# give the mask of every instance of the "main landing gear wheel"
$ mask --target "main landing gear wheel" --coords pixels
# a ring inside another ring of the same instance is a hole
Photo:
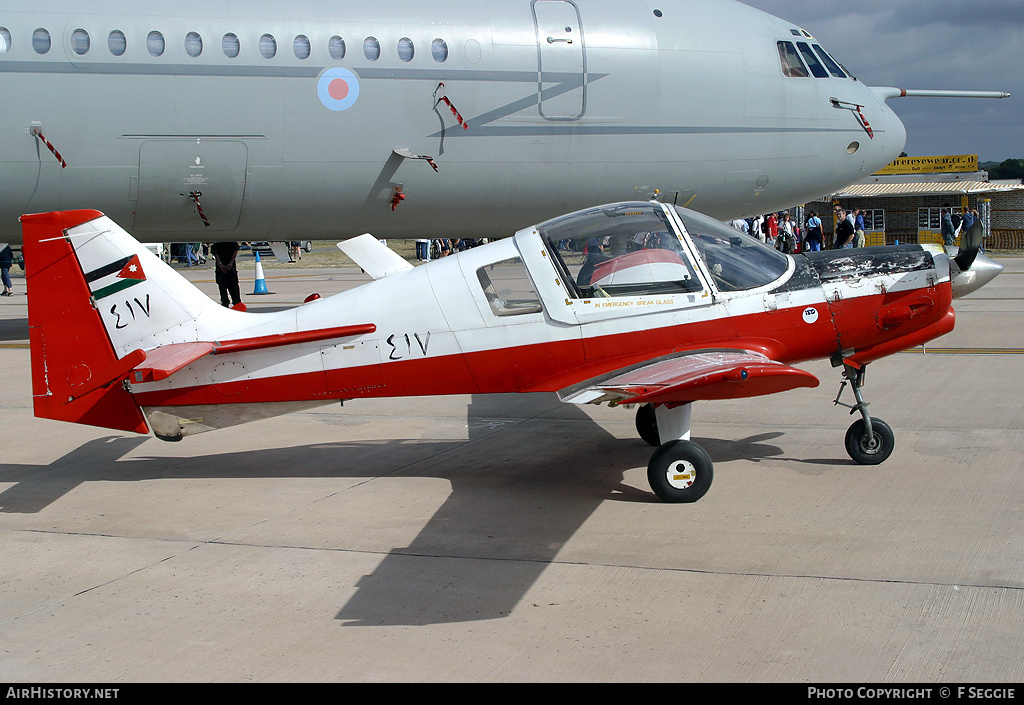
[[[710,488],[713,478],[713,464],[708,454],[700,445],[688,440],[675,440],[662,445],[653,453],[648,466],[648,478],[651,488],[659,498],[668,503],[686,503],[695,502],[705,495]]]
[[[650,445],[656,447],[660,445],[660,437],[657,422],[655,408],[653,404],[643,404],[637,408],[635,423],[637,431],[641,439]]]
[[[871,435],[866,434],[866,424],[864,419],[859,419],[852,424],[846,433],[845,444],[848,453],[855,462],[865,465],[875,465],[884,462],[891,454],[894,448],[894,434],[891,428],[882,420],[877,418],[871,418]]]

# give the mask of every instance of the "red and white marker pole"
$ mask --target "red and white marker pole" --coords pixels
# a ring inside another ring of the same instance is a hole
[[[60,163],[62,168],[66,168],[67,164],[61,155],[51,143],[44,136],[41,131],[41,127],[37,126],[32,126],[31,130],[33,135],[35,135],[51,152]]]

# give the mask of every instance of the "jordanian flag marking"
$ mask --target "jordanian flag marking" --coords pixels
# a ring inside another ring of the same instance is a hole
[[[99,268],[85,275],[86,280],[95,299],[99,300],[146,281],[146,278],[137,255],[132,255]]]

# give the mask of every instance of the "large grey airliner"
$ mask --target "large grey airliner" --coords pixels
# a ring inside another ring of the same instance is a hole
[[[905,128],[884,101],[909,91],[866,86],[803,27],[729,0],[448,0],[436,2],[323,0],[267,1],[170,6],[148,0],[50,1],[37,8],[4,0],[0,7],[0,241],[20,242],[19,216],[27,213],[95,207],[143,241],[276,240],[342,238],[368,231],[379,237],[498,236],[564,212],[614,200],[655,198],[724,219],[787,207],[834,191],[888,164],[905,146]]]

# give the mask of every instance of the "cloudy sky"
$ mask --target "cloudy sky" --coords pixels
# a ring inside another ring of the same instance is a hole
[[[1007,99],[923,98],[891,99],[888,103],[908,128],[906,151],[911,157],[953,154],[978,154],[981,161],[1000,161],[1024,156],[1024,0],[816,0],[740,0],[746,4],[785,19],[815,35],[822,45],[866,85],[919,89],[1001,90],[1014,94]]]

